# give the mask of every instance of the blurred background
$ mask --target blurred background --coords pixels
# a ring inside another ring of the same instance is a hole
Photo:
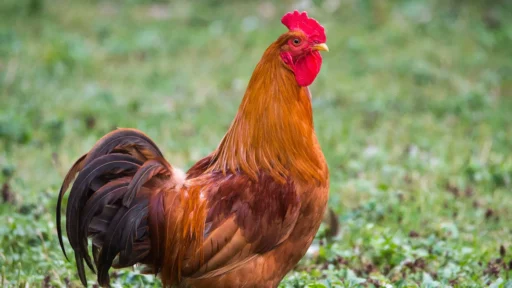
[[[59,248],[54,223],[56,199],[63,176],[72,163],[106,133],[117,127],[132,127],[145,131],[159,146],[172,165],[187,168],[216,147],[234,117],[249,78],[262,53],[286,29],[280,22],[281,15],[294,9],[305,10],[327,28],[329,49],[320,74],[312,87],[315,127],[331,170],[330,212],[315,241],[315,248],[285,279],[281,287],[435,287],[439,286],[468,287],[512,287],[512,271],[512,5],[510,1],[372,0],[234,1],[165,1],[131,0],[125,1],[1,0],[0,11],[0,287],[57,287],[78,285],[74,262],[66,262]],[[132,269],[114,273],[115,286],[159,286],[152,276],[138,276]]]

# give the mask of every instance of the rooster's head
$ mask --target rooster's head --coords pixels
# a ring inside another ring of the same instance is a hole
[[[283,62],[294,74],[297,82],[300,86],[308,86],[313,82],[320,70],[322,62],[322,58],[319,51],[329,51],[326,42],[326,37],[324,29],[315,19],[309,18],[306,12],[299,13],[297,10],[284,15],[281,21],[289,30],[278,39],[281,45],[281,50],[280,55]]]

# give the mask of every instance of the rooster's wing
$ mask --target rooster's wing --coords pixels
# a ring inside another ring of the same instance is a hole
[[[211,184],[207,185],[204,193],[209,203],[209,209],[206,221],[206,229],[203,243],[198,250],[192,252],[184,264],[183,276],[197,279],[214,277],[230,271],[246,263],[255,257],[271,250],[288,238],[298,218],[300,207],[300,199],[292,180],[282,183],[276,181],[268,175],[261,172],[258,181],[251,180],[248,176],[241,174],[224,176],[220,174],[213,177]]]

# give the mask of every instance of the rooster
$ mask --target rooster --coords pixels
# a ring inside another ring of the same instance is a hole
[[[57,208],[57,228],[60,245],[67,259],[62,239],[61,208],[64,195],[72,182],[66,210],[66,232],[75,257],[79,278],[86,285],[85,264],[96,274],[99,285],[109,286],[109,268],[121,268],[141,264],[145,267],[143,272],[159,275],[165,287],[275,287],[303,256],[312,242],[321,222],[327,204],[329,180],[328,168],[316,137],[313,125],[311,99],[308,87],[315,79],[320,70],[322,62],[320,51],[328,51],[324,28],[305,12],[294,11],[283,16],[282,22],[289,30],[268,47],[254,70],[236,117],[216,150],[192,166],[186,174],[170,165],[154,142],[142,132],[132,129],[117,129],[101,138],[90,151],[78,159],[66,175],[59,193]],[[91,238],[91,256],[88,249]]]

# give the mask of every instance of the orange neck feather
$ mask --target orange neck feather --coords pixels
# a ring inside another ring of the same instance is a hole
[[[215,170],[235,172],[241,170],[256,180],[258,172],[262,170],[269,173],[276,180],[283,182],[287,176],[297,177],[306,182],[314,180],[324,182],[326,178],[326,169],[321,151],[320,152],[314,131],[310,95],[307,87],[300,87],[297,83],[293,74],[285,65],[280,58],[280,38],[267,49],[254,71],[238,112],[227,133],[214,153],[209,171]]]

